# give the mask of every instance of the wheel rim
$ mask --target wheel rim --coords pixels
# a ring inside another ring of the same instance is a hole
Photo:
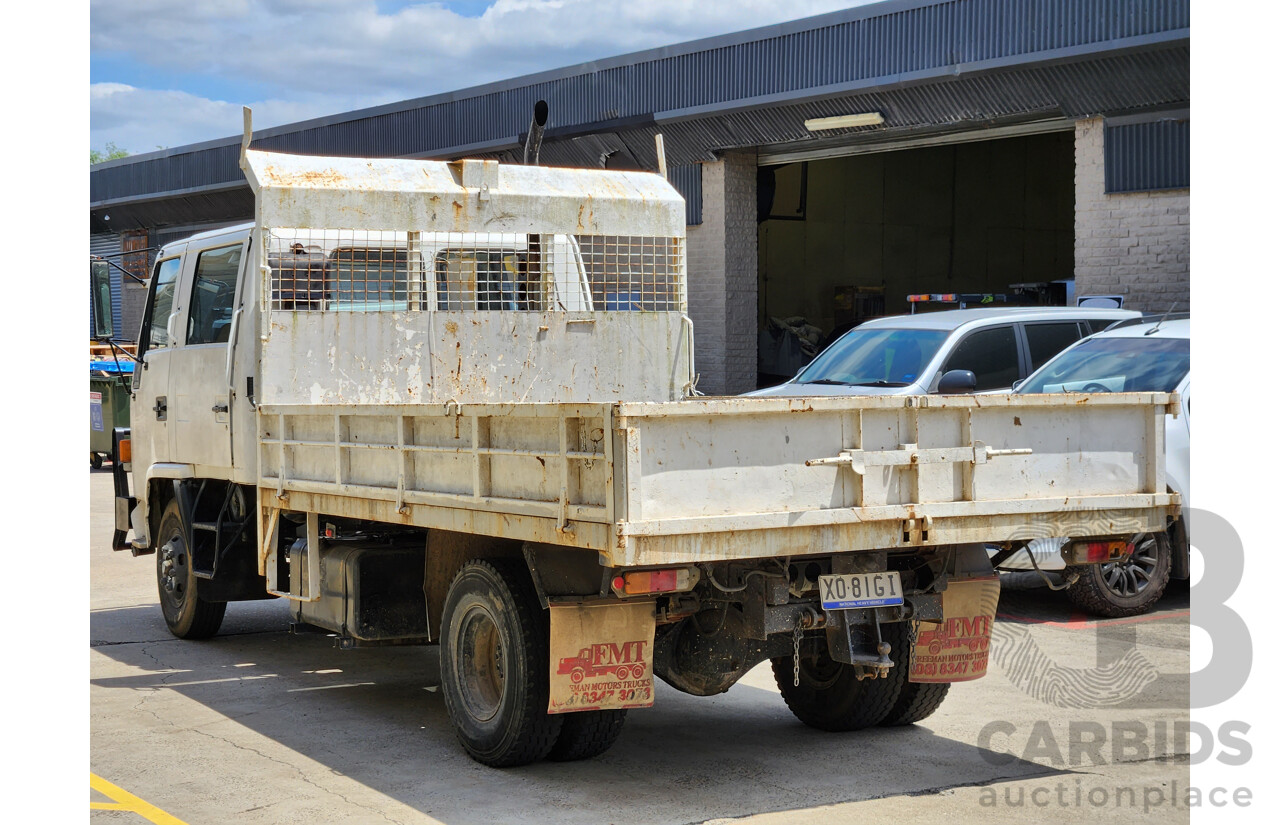
[[[1157,541],[1149,535],[1139,542],[1128,560],[1121,562],[1114,562],[1102,565],[1101,574],[1103,582],[1109,591],[1119,596],[1128,598],[1136,596],[1146,590],[1153,580],[1159,561]]]
[[[161,594],[169,605],[176,610],[181,609],[187,597],[188,581],[188,566],[189,556],[181,535],[173,535],[159,549],[159,582]]]
[[[826,656],[802,658],[800,662],[800,678],[802,683],[812,688],[821,690],[832,687],[840,676],[842,670],[841,664]]]
[[[500,631],[492,615],[483,606],[475,605],[466,611],[459,624],[459,670],[463,688],[461,699],[469,715],[480,721],[487,721],[493,718],[500,709],[505,681],[505,663]]]

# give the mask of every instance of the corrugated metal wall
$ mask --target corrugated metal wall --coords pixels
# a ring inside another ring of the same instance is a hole
[[[802,21],[584,65],[491,85],[466,98],[446,94],[322,120],[305,127],[293,125],[263,131],[253,145],[264,149],[337,155],[386,156],[484,151],[486,146],[509,145],[526,130],[534,102],[548,100],[551,112],[550,140],[560,130],[633,128],[653,119],[709,113],[731,105],[763,106],[812,93],[831,94],[842,87],[898,85],[913,79],[948,76],[960,68],[989,68],[1026,62],[1038,53],[1052,52],[1056,60],[1091,47],[1102,51],[1121,47],[1124,42],[1184,34],[1189,29],[1189,0],[951,0],[925,5],[907,0],[861,7]],[[190,151],[174,150],[161,157],[104,163],[91,169],[91,202],[240,182],[238,139]]]
[[[118,264],[120,263],[121,242],[119,236],[113,233],[90,234],[90,254],[104,257],[113,256],[109,259]],[[111,295],[113,326],[117,337],[121,337],[122,323],[122,312],[123,276],[118,269],[111,267]],[[89,329],[91,338],[93,334],[92,297],[91,293],[89,311]],[[92,285],[89,290],[92,294]]]
[[[672,185],[686,199],[686,225],[698,225],[702,223],[702,167],[700,163],[691,165],[670,167],[669,178]]]
[[[1189,117],[1177,117],[1137,123],[1106,124],[1104,135],[1105,177],[1105,193],[1117,193],[1190,188],[1190,130]]]

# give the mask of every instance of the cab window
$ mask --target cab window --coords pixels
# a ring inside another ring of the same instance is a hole
[[[976,331],[962,341],[947,361],[944,371],[957,370],[971,370],[977,379],[976,392],[1009,388],[1019,377],[1019,355],[1013,326],[1004,326]]]
[[[199,254],[192,289],[187,328],[186,343],[190,345],[228,342],[237,280],[242,250],[241,245],[204,251]]]
[[[440,310],[518,310],[539,308],[538,283],[529,284],[527,260],[512,249],[453,249],[437,253],[436,260],[437,299]]]
[[[146,320],[143,325],[142,336],[144,340],[140,342],[139,352],[167,347],[171,344],[168,334],[168,323],[175,309],[175,295],[177,279],[181,268],[181,258],[175,257],[158,261],[154,270],[152,292]]]

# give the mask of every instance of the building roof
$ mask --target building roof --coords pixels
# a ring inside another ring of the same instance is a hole
[[[816,145],[934,131],[1184,106],[1189,102],[1189,0],[892,0],[790,22],[587,63],[462,90],[256,131],[253,148],[296,153],[380,157],[489,157],[515,161],[536,100],[547,100],[551,112],[541,156],[545,164],[650,169],[657,165],[652,136],[662,131],[674,182],[686,197],[701,184],[696,164],[726,149],[799,143]],[[243,216],[248,190],[238,166],[240,136],[229,137],[105,162],[91,167],[91,224],[97,232],[192,220],[222,210],[229,216]],[[803,124],[809,118],[865,111],[882,112],[884,125],[813,134]]]

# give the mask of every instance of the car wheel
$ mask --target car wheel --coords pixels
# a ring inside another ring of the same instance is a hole
[[[1172,551],[1167,533],[1143,533],[1135,543],[1135,549],[1127,560],[1103,564],[1071,566],[1066,569],[1067,577],[1076,572],[1080,577],[1066,592],[1071,602],[1086,612],[1109,618],[1127,617],[1149,612],[1162,596],[1170,578]]]

